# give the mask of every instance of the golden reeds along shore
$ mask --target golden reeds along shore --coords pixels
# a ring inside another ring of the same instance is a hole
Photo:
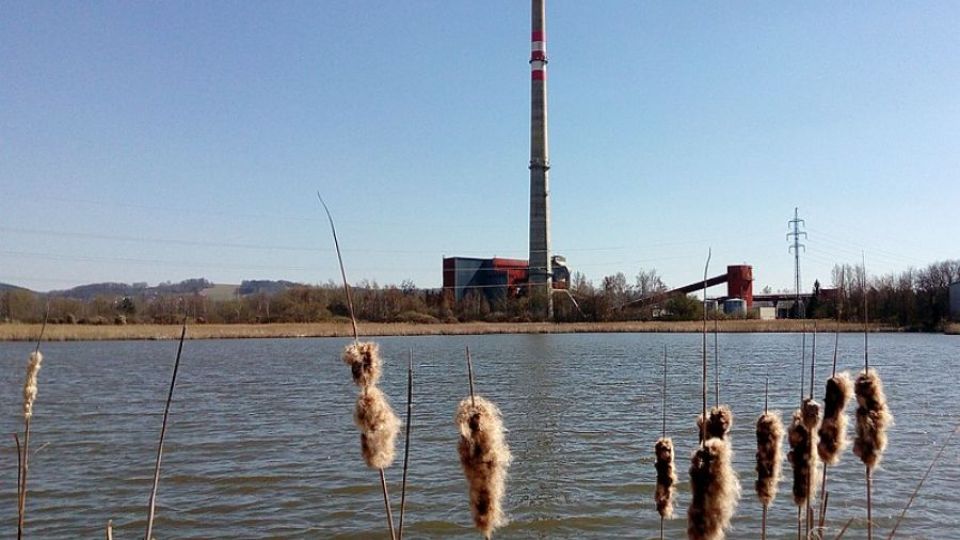
[[[697,321],[625,321],[621,322],[541,323],[488,323],[484,322],[442,323],[364,323],[360,329],[360,337],[381,336],[482,335],[495,334],[632,333],[693,333],[701,331]],[[311,323],[224,324],[198,324],[191,322],[191,331],[187,339],[301,338],[318,337],[353,337],[351,324],[349,320]],[[44,341],[147,340],[179,340],[180,326],[175,324],[84,325],[80,324],[49,324],[44,337]],[[724,333],[768,333],[801,332],[803,321],[795,320],[762,321],[758,320],[725,320],[719,322],[719,332]],[[41,324],[1,323],[0,328],[0,341],[35,341]],[[842,332],[862,332],[862,326],[844,323],[841,327]],[[885,332],[900,332],[899,327],[871,326],[872,331]]]

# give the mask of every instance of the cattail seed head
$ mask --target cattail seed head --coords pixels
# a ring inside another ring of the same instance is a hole
[[[886,430],[893,422],[893,417],[887,406],[887,401],[879,375],[872,369],[858,375],[855,385],[855,390],[858,406],[856,413],[856,434],[853,451],[867,467],[874,468],[880,461],[887,444],[887,437]]]
[[[716,438],[727,439],[733,423],[733,414],[730,408],[725,405],[722,405],[713,407],[708,411],[706,431],[707,439]],[[703,433],[703,416],[702,414],[697,417],[697,428],[701,438]]]
[[[655,445],[657,479],[656,483],[655,498],[657,509],[661,517],[668,519],[672,518],[674,507],[675,486],[677,479],[674,464],[674,448],[671,438],[663,437],[658,440]]]
[[[781,447],[784,434],[784,426],[779,412],[773,411],[762,414],[758,419],[756,429],[757,444],[756,459],[756,471],[758,476],[755,486],[758,497],[764,507],[772,503],[776,495],[782,467],[782,456]]]
[[[504,427],[500,411],[493,403],[479,396],[463,398],[458,407],[455,419],[460,435],[458,450],[463,471],[469,487],[471,509],[475,526],[488,538],[495,529],[505,525],[507,520],[502,508],[507,473],[512,457],[504,436]]]
[[[364,389],[357,398],[354,420],[361,432],[361,447],[363,458],[368,467],[375,469],[385,469],[391,465],[395,456],[395,444],[400,425],[399,419],[391,407],[384,393],[378,387],[371,386]]]
[[[33,408],[38,392],[38,375],[43,357],[39,351],[35,351],[30,354],[26,373],[26,378],[23,393],[24,397],[23,414],[25,420],[31,420],[33,413]]]
[[[824,415],[819,431],[819,441],[817,447],[819,456],[826,464],[833,465],[839,462],[840,456],[848,441],[846,436],[847,420],[845,410],[854,393],[853,381],[845,371],[833,376],[827,380],[824,402]]]
[[[692,454],[690,472],[692,497],[688,513],[688,539],[693,540],[721,540],[725,538],[725,532],[730,526],[730,522],[740,498],[740,485],[732,466],[732,453],[729,441],[719,438],[710,438]]]
[[[345,347],[342,358],[344,362],[350,366],[353,380],[356,385],[362,388],[376,385],[382,374],[382,361],[379,352],[379,345],[375,342],[353,342]]]
[[[794,478],[793,489],[793,496],[795,504],[802,507],[807,505],[812,499],[817,487],[817,480],[816,473],[819,460],[816,452],[817,442],[817,429],[820,418],[820,405],[812,399],[805,399],[800,409],[794,412],[788,436],[789,443],[791,447],[788,458],[793,467]]]

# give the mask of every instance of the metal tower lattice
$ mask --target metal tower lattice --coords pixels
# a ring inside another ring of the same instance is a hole
[[[792,245],[789,246],[788,251],[794,253],[795,263],[795,280],[796,302],[796,312],[799,318],[805,318],[805,307],[801,299],[800,249],[805,250],[805,245],[800,242],[800,237],[807,238],[807,233],[800,229],[805,226],[805,221],[799,218],[798,209],[796,206],[795,211],[794,219],[788,221],[788,227],[792,228],[791,232],[787,233],[787,239],[792,241]]]

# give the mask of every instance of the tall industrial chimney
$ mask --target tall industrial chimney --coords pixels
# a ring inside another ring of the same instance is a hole
[[[531,67],[531,140],[530,179],[529,277],[533,296],[545,295],[543,312],[536,314],[544,318],[553,318],[553,308],[551,274],[549,199],[549,175],[547,105],[547,66],[545,20],[545,0],[532,0],[532,43],[530,63]]]

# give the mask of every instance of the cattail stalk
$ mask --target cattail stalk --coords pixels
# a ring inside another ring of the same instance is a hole
[[[881,379],[875,370],[869,369],[858,376],[855,383],[855,392],[858,405],[856,413],[856,434],[852,452],[864,462],[867,485],[868,536],[872,538],[872,471],[880,462],[887,443],[886,431],[893,421],[893,417],[889,410]]]
[[[787,457],[793,468],[793,499],[799,510],[810,507],[816,488],[816,470],[818,466],[817,445],[817,428],[820,421],[820,405],[814,400],[806,398],[800,408],[794,412],[788,434],[788,438],[791,449]]]
[[[704,272],[704,312],[702,336],[702,412],[699,419],[700,445],[691,457],[690,473],[692,497],[688,512],[688,539],[693,540],[723,540],[740,497],[740,485],[732,466],[732,453],[730,443],[726,437],[733,414],[728,415],[729,423],[724,420],[730,410],[719,405],[713,408],[708,417],[707,404],[707,349],[706,326],[706,281],[711,253],[709,250]],[[712,426],[712,433],[720,433],[719,437],[710,435]]]
[[[881,379],[875,370],[869,368],[867,291],[865,262],[863,266],[864,338],[864,371],[857,376],[854,389],[858,405],[856,413],[856,433],[853,451],[865,465],[867,504],[867,532],[868,540],[872,540],[872,471],[880,461],[887,444],[887,436],[886,431],[893,422],[893,417],[889,410]]]
[[[853,381],[846,372],[836,373],[827,380],[824,398],[824,407],[823,418],[818,432],[819,440],[817,447],[818,454],[823,463],[823,469],[821,481],[821,503],[819,519],[819,527],[823,527],[825,521],[826,507],[827,467],[839,463],[842,452],[846,447],[848,443],[846,431],[848,420],[845,410],[853,395]]]
[[[168,422],[169,413],[178,372],[186,330],[186,316],[184,316],[183,324],[173,371],[164,410],[155,464],[155,468],[153,481],[148,503],[148,512],[145,539],[149,540],[153,538],[152,532],[155,513],[155,509],[156,499],[160,477],[160,470],[162,458],[164,440]]]
[[[662,437],[656,441],[655,448],[656,461],[655,466],[657,474],[656,481],[655,500],[660,519],[660,536],[662,540],[664,521],[673,517],[674,506],[675,486],[677,479],[674,463],[675,454],[672,439],[666,436],[666,401],[667,369],[667,350],[665,345],[664,350],[662,397]]]
[[[496,405],[481,396],[472,393],[459,403],[455,419],[460,435],[458,449],[461,464],[469,489],[471,508],[474,524],[487,540],[491,538],[494,530],[505,525],[507,520],[502,508],[502,502],[505,494],[507,473],[512,457],[504,436],[502,416]],[[468,371],[472,391],[472,363],[468,357]]]
[[[23,393],[24,439],[22,449],[18,443],[18,540],[22,540],[25,523],[27,488],[27,480],[29,465],[29,451],[30,429],[34,406],[38,391],[38,373],[41,367],[43,356],[39,349],[47,323],[49,311],[49,303],[45,310],[43,322],[34,350],[29,356]]]
[[[361,394],[358,398],[353,419],[361,431],[361,449],[364,460],[369,467],[379,469],[379,474],[385,509],[391,539],[395,540],[397,536],[395,531],[384,468],[392,464],[394,458],[396,434],[399,429],[399,421],[385,396],[376,386],[381,374],[381,363],[377,343],[360,343],[359,338],[358,326],[351,294],[351,289],[348,282],[334,222],[332,215],[318,190],[317,197],[327,216],[334,242],[352,327],[353,343],[345,349],[342,360],[350,366],[354,382],[361,388]]]
[[[853,383],[847,373],[837,374],[837,367],[839,348],[839,334],[842,309],[842,292],[838,292],[837,317],[834,335],[834,345],[831,378],[827,380],[824,402],[824,415],[819,432],[818,454],[823,461],[823,468],[821,480],[821,502],[819,510],[818,529],[822,537],[825,525],[828,498],[827,485],[828,478],[827,474],[829,465],[835,465],[839,462],[840,456],[847,443],[846,429],[848,421],[845,410],[853,394]],[[840,282],[844,284],[844,273],[841,269]]]
[[[775,411],[771,412],[766,408],[768,380],[765,389],[765,409],[763,414],[758,418],[756,428],[757,447],[756,456],[756,464],[757,480],[755,486],[756,491],[763,508],[762,512],[761,535],[762,540],[766,538],[766,513],[776,496],[782,468],[782,456],[781,449],[784,432],[784,427],[779,413]]]
[[[407,476],[409,465],[409,459],[410,441],[412,426],[412,408],[413,386],[413,372],[412,351],[409,351],[408,358],[408,365],[407,408],[406,415],[404,457],[402,478],[401,493],[400,512],[398,530],[398,540],[402,540],[406,497],[407,480]]]

